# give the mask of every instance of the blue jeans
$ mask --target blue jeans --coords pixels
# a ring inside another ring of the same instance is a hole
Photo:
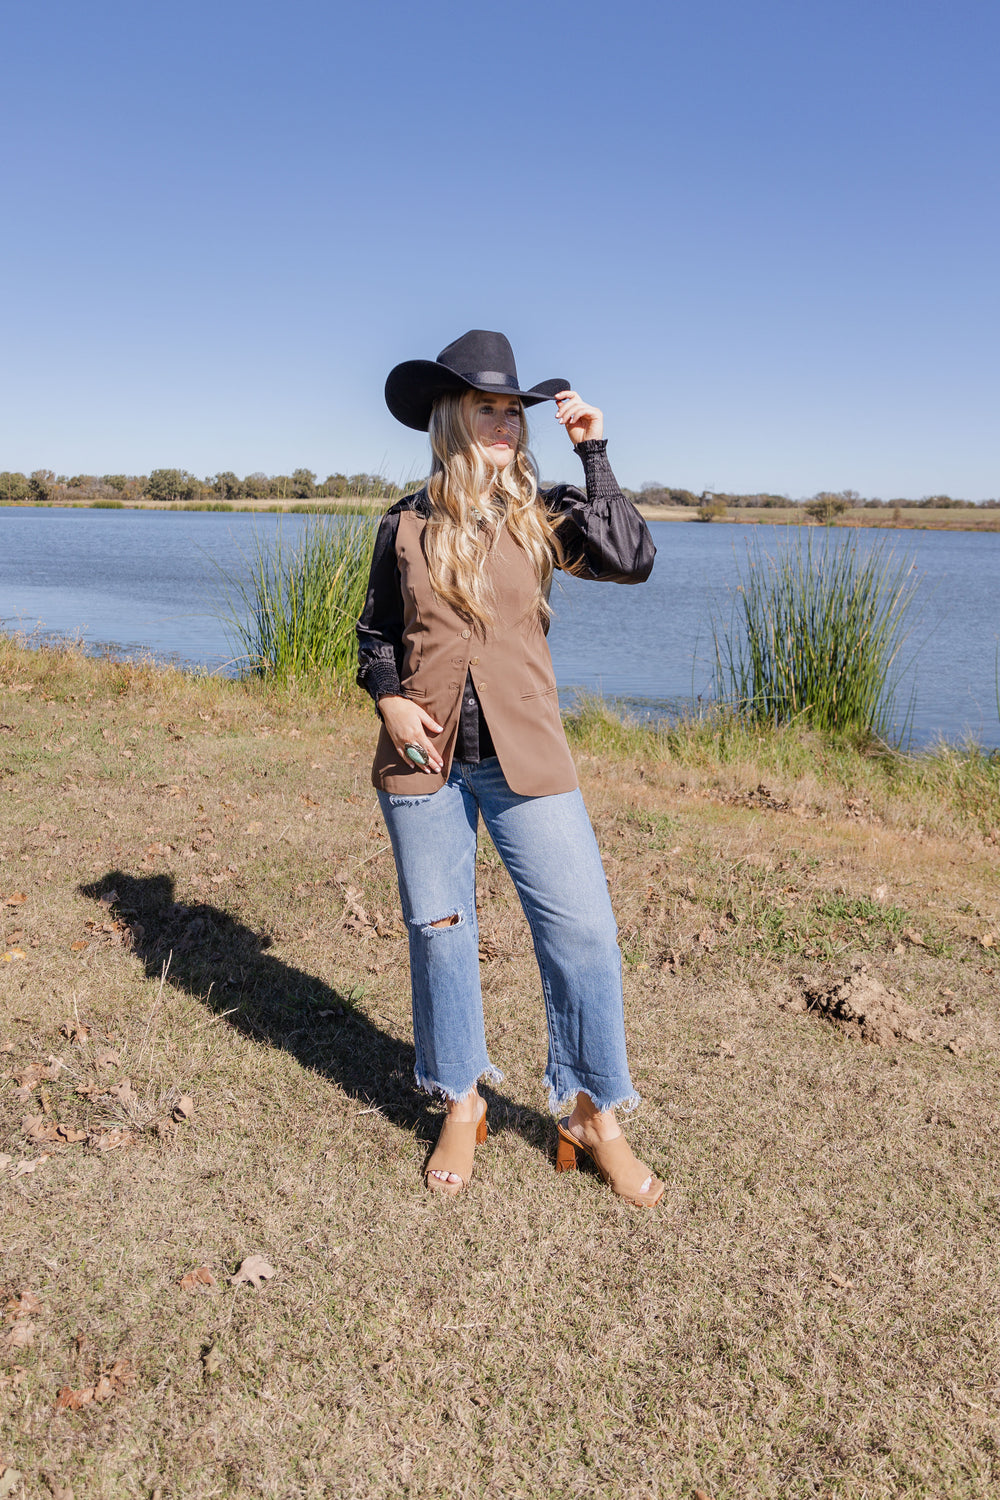
[[[625,1042],[620,953],[607,885],[594,834],[579,790],[545,797],[523,797],[510,790],[496,756],[475,764],[454,762],[447,784],[435,793],[419,795],[378,794],[396,861],[402,907],[409,940],[417,1084],[454,1101],[463,1097],[483,1078],[502,1079],[487,1055],[479,972],[479,942],[475,890],[477,831],[480,813],[516,889],[531,930],[545,1001],[549,1043],[545,1081],[553,1111],[585,1091],[598,1109],[633,1108],[639,1101],[630,1079]],[[434,926],[437,921],[458,917],[448,925]]]

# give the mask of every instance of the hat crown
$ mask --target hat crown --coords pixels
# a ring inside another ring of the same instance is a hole
[[[497,386],[518,389],[518,379],[513,351],[509,341],[502,333],[484,330],[470,330],[447,346],[437,355],[437,362],[477,387]]]

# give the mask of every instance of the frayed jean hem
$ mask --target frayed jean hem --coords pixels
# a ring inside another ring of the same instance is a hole
[[[470,1095],[480,1082],[499,1083],[503,1081],[504,1074],[492,1065],[488,1065],[485,1070],[464,1089],[454,1091],[425,1075],[421,1074],[415,1067],[414,1075],[418,1088],[434,1097],[440,1098],[447,1102],[460,1102]]]
[[[583,1093],[588,1096],[598,1112],[613,1110],[629,1113],[635,1110],[641,1103],[641,1096],[635,1091],[617,1098],[598,1094],[591,1089],[582,1086],[568,1091],[558,1090],[551,1083],[548,1078],[543,1081],[549,1090],[549,1108],[552,1115],[557,1117],[573,1107],[578,1093]]]

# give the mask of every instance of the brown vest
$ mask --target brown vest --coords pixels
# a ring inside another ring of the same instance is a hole
[[[534,604],[538,586],[531,562],[503,528],[493,547],[487,564],[498,620],[484,638],[432,591],[422,544],[425,519],[413,510],[400,514],[396,542],[404,615],[402,693],[422,705],[445,728],[433,740],[444,762],[443,773],[429,775],[399,757],[383,725],[376,750],[371,780],[376,787],[394,794],[418,794],[438,791],[450,773],[458,733],[462,694],[468,672],[471,676],[506,780],[516,794],[535,796],[573,791],[579,784],[561,723],[555,679],[548,647]]]

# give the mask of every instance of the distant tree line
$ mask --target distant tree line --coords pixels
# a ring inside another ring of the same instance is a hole
[[[740,508],[785,508],[801,504],[809,514],[819,519],[830,519],[851,509],[943,509],[1000,508],[1000,497],[977,502],[944,495],[931,495],[920,499],[898,498],[886,500],[877,497],[865,498],[852,489],[838,492],[822,491],[805,501],[797,501],[788,496],[769,493],[734,493],[706,490],[696,493],[686,489],[674,488],[652,481],[643,484],[638,491],[625,489],[624,493],[637,503],[648,505],[686,507],[718,513]]]
[[[399,498],[405,491],[379,474],[331,474],[320,482],[314,472],[301,468],[288,475],[267,475],[258,471],[241,478],[231,471],[222,471],[203,480],[183,469],[153,469],[149,475],[56,475],[52,470],[38,469],[29,475],[8,471],[0,472],[0,505],[28,501],[46,503],[116,498],[125,501],[148,500],[167,503],[199,501],[280,500],[338,500],[356,496],[389,501]]]
[[[358,497],[393,502],[407,491],[379,474],[330,474],[321,482],[313,471],[298,467],[289,475],[268,475],[257,471],[241,478],[229,470],[201,479],[183,469],[159,468],[146,475],[58,475],[44,468],[28,474],[0,470],[0,505],[24,502],[44,503],[118,499],[124,502],[143,500],[166,503],[265,500],[288,501],[335,500]],[[703,519],[713,519],[731,510],[787,507],[802,504],[808,515],[827,522],[851,509],[941,509],[1000,508],[1000,497],[978,502],[938,494],[919,498],[864,498],[855,490],[823,491],[803,502],[772,493],[734,493],[705,490],[698,493],[649,481],[636,490],[623,490],[633,501],[647,505],[693,508]]]

